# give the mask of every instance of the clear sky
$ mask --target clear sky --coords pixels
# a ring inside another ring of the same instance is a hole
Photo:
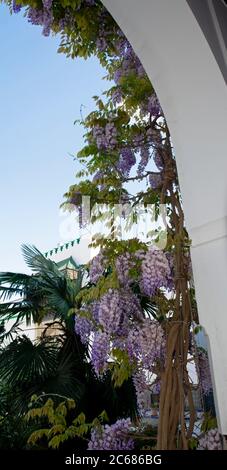
[[[79,166],[68,154],[75,154],[83,144],[83,129],[73,124],[80,116],[81,104],[85,116],[93,107],[92,95],[100,94],[107,86],[101,79],[105,73],[101,68],[97,60],[93,58],[86,61],[77,59],[73,61],[57,53],[59,38],[44,38],[39,27],[30,25],[22,14],[11,16],[7,8],[1,4],[0,9],[0,271],[24,271],[24,264],[20,251],[20,244],[25,243],[35,244],[42,252],[56,246],[60,240],[59,225],[62,219],[59,214],[59,206],[63,199],[63,194],[75,180],[74,176]]]

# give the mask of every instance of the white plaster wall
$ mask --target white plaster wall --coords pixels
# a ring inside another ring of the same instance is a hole
[[[227,342],[227,213],[227,91],[225,82],[207,42],[193,14],[185,0],[103,0],[104,4],[109,10],[128,38],[142,62],[158,95],[169,125],[176,153],[177,164],[187,226],[193,243],[192,256],[200,320],[206,330],[210,342],[220,431],[227,435]]]
[[[33,322],[29,325],[28,324],[27,326],[25,321],[23,321],[20,326],[21,330],[18,335],[20,336],[25,335],[31,340],[34,341],[36,336],[35,331],[35,326]],[[7,331],[9,331],[12,327],[14,324],[16,319],[11,320],[7,321],[6,328]],[[5,342],[7,344],[9,340]]]

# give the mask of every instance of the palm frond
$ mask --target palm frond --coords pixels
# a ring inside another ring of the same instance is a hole
[[[3,301],[19,295],[20,296],[22,296],[25,288],[29,286],[31,276],[24,274],[20,273],[6,272],[1,272],[0,275],[0,297]]]
[[[1,378],[15,387],[21,384],[26,384],[43,381],[49,376],[54,374],[57,368],[57,360],[58,348],[56,343],[48,338],[34,344],[27,336],[23,335],[23,336],[15,339],[7,346],[2,351],[0,354],[0,374]]]
[[[4,321],[8,321],[16,319],[19,322],[25,321],[27,326],[33,322],[38,324],[42,319],[42,314],[41,309],[39,309],[31,303],[23,300],[23,301],[12,302],[0,304],[0,320]],[[45,312],[43,312],[44,317]]]
[[[157,310],[158,310],[156,305],[152,302],[150,298],[145,296],[141,296],[140,302],[141,300],[141,306],[144,312],[151,318],[157,319]]]
[[[46,393],[57,393],[60,395],[66,396],[69,398],[73,398],[76,402],[79,401],[85,392],[85,377],[81,377],[79,373],[77,375],[74,364],[74,359],[71,354],[69,356],[65,355],[61,355],[55,374],[49,377],[42,385],[42,390]]]
[[[53,261],[46,259],[36,247],[32,246],[23,245],[22,249],[25,260],[27,264],[36,274],[28,275],[13,273],[0,273],[0,297],[3,301],[0,305],[0,317],[4,319],[9,319],[17,315],[18,322],[24,319],[28,325],[32,321],[36,322],[43,318],[44,314],[52,312],[53,318],[58,318],[62,321],[68,321],[68,316],[69,310],[75,306],[75,300],[82,284],[83,273],[79,272],[76,280],[72,280],[59,270],[57,266]]]
[[[0,352],[0,376],[2,381],[15,389],[14,406],[19,414],[24,413],[33,394],[49,393],[53,393],[66,396],[77,401],[81,399],[85,391],[85,378],[83,366],[79,357],[74,356],[74,352],[64,347],[64,344],[55,337],[43,337],[35,343],[25,336],[20,338],[16,338]]]
[[[56,263],[46,258],[35,246],[31,245],[22,245],[22,253],[25,261],[27,265],[32,271],[36,273],[41,274],[45,272],[50,274],[51,273],[55,274],[54,273],[58,274],[59,272]]]
[[[22,330],[20,327],[20,323],[17,319],[7,331],[5,328],[5,322],[1,322],[0,325],[0,348],[2,344],[3,346],[3,348],[5,344],[13,340],[15,336],[22,332]]]

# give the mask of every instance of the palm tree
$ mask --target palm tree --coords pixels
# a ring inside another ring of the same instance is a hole
[[[39,340],[33,343],[27,336],[17,337],[7,346],[2,348],[0,369],[1,377],[10,381],[16,386],[21,382],[26,382],[26,387],[28,394],[35,389],[45,391],[44,388],[52,388],[50,384],[55,380],[58,391],[65,392],[67,387],[73,398],[78,398],[81,393],[85,372],[87,351],[74,331],[73,320],[70,310],[75,307],[75,299],[81,287],[82,276],[80,272],[78,278],[73,281],[59,271],[57,265],[43,256],[35,247],[23,246],[22,250],[27,264],[32,270],[33,274],[0,273],[0,294],[3,301],[0,305],[0,319],[5,323],[9,320],[15,319],[8,335],[17,329],[24,320],[27,325],[34,323],[40,323],[50,313],[53,322],[58,321],[58,337],[51,337],[48,333],[48,329]],[[2,340],[5,336],[3,333]]]
[[[0,376],[5,385],[14,391],[13,411],[19,415],[25,413],[30,399],[33,394],[51,394],[57,400],[65,397],[74,399],[77,404],[76,411],[83,411],[88,419],[92,419],[105,409],[111,421],[115,420],[119,417],[132,415],[136,414],[136,403],[134,389],[131,381],[125,382],[120,389],[114,389],[109,374],[100,382],[96,377],[90,364],[88,350],[81,342],[74,329],[74,313],[75,307],[79,308],[78,294],[82,287],[83,270],[79,271],[76,279],[69,279],[65,273],[61,272],[53,261],[46,259],[34,246],[23,246],[22,250],[26,262],[33,274],[0,273],[0,321],[2,325],[0,355]],[[42,322],[47,315],[52,318],[52,322],[46,328],[40,338],[33,342],[23,334],[18,336],[18,331],[23,321],[27,324]],[[3,329],[3,325],[14,318],[13,327],[6,333]],[[58,328],[54,336],[49,334],[50,328],[55,323]],[[6,338],[11,341],[5,342]]]

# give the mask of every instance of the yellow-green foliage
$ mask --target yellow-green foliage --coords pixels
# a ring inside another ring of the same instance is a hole
[[[112,370],[112,379],[115,387],[121,387],[124,382],[128,380],[131,376],[134,368],[134,366],[130,360],[127,352],[121,350],[116,348],[117,349],[113,349],[112,353],[113,355],[114,361],[111,365],[110,363],[110,367]]]
[[[28,440],[28,444],[31,446],[35,446],[41,439],[46,439],[49,447],[53,449],[58,449],[60,445],[66,441],[77,437],[78,438],[86,439],[93,427],[100,427],[103,422],[108,421],[107,413],[104,411],[90,423],[86,423],[86,418],[84,413],[81,413],[69,423],[68,412],[72,410],[76,407],[75,401],[71,399],[66,399],[56,406],[50,397],[42,406],[36,406],[30,409],[26,415],[25,419],[28,421],[32,420],[36,420],[42,427],[31,434]],[[35,395],[34,395],[31,400],[30,406],[33,406],[44,399]],[[45,421],[46,427],[42,426]]]
[[[90,288],[81,290],[79,294],[78,295],[77,300],[80,300],[86,303],[92,302],[95,300],[97,300],[103,296],[110,289],[115,289],[119,288],[119,282],[117,276],[116,270],[113,270],[111,274],[106,278],[102,276],[95,286]]]

